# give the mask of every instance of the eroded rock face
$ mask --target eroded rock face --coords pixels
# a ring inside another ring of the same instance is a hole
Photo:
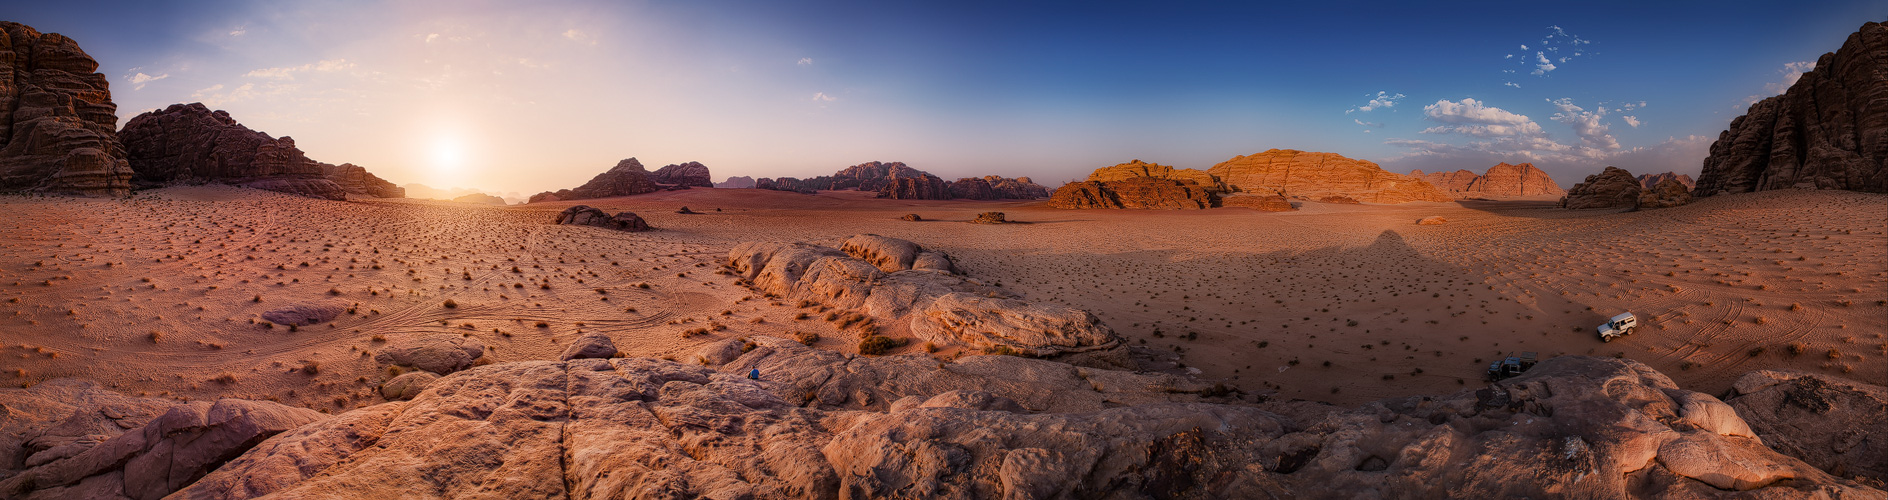
[[[1530,163],[1510,164],[1503,162],[1491,167],[1464,191],[1475,196],[1499,198],[1545,196],[1559,196],[1567,193],[1551,177]]]
[[[1191,180],[1177,180],[1146,177],[1136,177],[1114,181],[1088,181],[1064,185],[1052,194],[1048,206],[1052,208],[1069,209],[1200,209],[1213,207],[1219,198],[1208,189]]]
[[[1227,191],[1227,186],[1219,177],[1199,169],[1176,169],[1170,166],[1134,159],[1129,162],[1101,168],[1092,172],[1086,180],[1104,182],[1143,178],[1167,179],[1181,181],[1191,181],[1206,189],[1217,193]]]
[[[1270,195],[1239,193],[1220,197],[1220,205],[1227,207],[1244,207],[1262,211],[1280,212],[1297,210],[1287,198],[1276,194]]]
[[[1119,347],[1123,342],[1113,331],[1088,312],[1064,305],[1007,298],[995,298],[960,292],[941,295],[917,311],[911,322],[912,332],[921,340],[935,343],[1007,348],[1030,356],[1047,357]]]
[[[1642,187],[1647,189],[1651,189],[1661,182],[1667,179],[1675,180],[1682,184],[1687,190],[1695,188],[1695,182],[1689,175],[1683,174],[1676,174],[1672,172],[1666,172],[1658,174],[1643,174],[1637,177]]]
[[[128,121],[117,137],[125,146],[130,164],[136,171],[136,182],[146,185],[161,185],[179,182],[216,182],[340,201],[350,194],[384,197],[404,197],[404,189],[369,173],[363,168],[352,164],[332,165],[308,159],[291,137],[274,138],[240,124],[224,111],[210,109],[201,103],[173,104],[165,109],[143,113]]]
[[[536,194],[529,198],[528,203],[548,201],[575,200],[625,196],[655,192],[661,190],[644,167],[637,159],[632,157],[621,161],[611,169],[594,177],[580,187]]]
[[[882,198],[899,199],[937,200],[952,199],[951,189],[946,182],[933,175],[913,170],[911,171],[896,170],[884,179],[884,184],[878,191],[878,196]]]
[[[661,184],[700,187],[716,187],[712,181],[709,169],[701,163],[693,161],[681,164],[673,164],[662,167],[653,173],[651,177],[654,182]]]
[[[1384,171],[1376,163],[1348,158],[1336,154],[1273,149],[1260,153],[1235,157],[1212,167],[1206,171],[1221,180],[1231,189],[1244,192],[1277,193],[1300,199],[1318,199],[1328,196],[1342,196],[1368,203],[1400,203],[1416,201],[1451,201],[1455,199],[1429,183],[1417,178]]]
[[[620,212],[612,217],[600,209],[583,205],[576,205],[563,210],[555,219],[555,224],[572,225],[584,225],[631,232],[649,231],[651,227],[641,218],[632,212]]]
[[[1888,428],[1881,424],[1888,421],[1888,388],[1834,376],[1789,370],[1765,370],[1746,374],[1735,383],[1732,396],[1725,401],[1769,448],[1799,459],[1837,476],[1869,478],[1879,484],[1888,481]]]
[[[1821,55],[1812,71],[1803,74],[1785,93],[1752,104],[1746,114],[1735,119],[1711,147],[1694,190],[1698,196],[1780,189],[1841,189],[1870,192],[1888,192],[1888,118],[1888,106],[1881,105],[1888,95],[1888,26],[1871,21],[1852,34],[1836,52]]]
[[[0,189],[98,196],[126,196],[130,191],[133,172],[116,135],[116,106],[111,98],[107,76],[96,72],[98,65],[74,40],[55,33],[42,33],[19,23],[0,22]]]
[[[1678,388],[1658,372],[1634,361],[1573,356],[1547,359],[1522,377],[1445,396],[1386,399],[1349,410],[1205,396],[1213,386],[1178,377],[1096,369],[1008,356],[971,356],[943,364],[927,356],[850,357],[761,336],[745,354],[705,366],[638,358],[519,362],[476,368],[441,379],[412,400],[367,407],[279,434],[176,494],[179,499],[236,499],[266,496],[585,498],[1009,498],[1080,497],[1233,498],[1332,497],[1615,498],[1647,492],[1680,497],[1717,497],[1729,489],[1767,498],[1877,498],[1881,493],[1769,450],[1753,439],[1694,423],[1692,401],[1716,399]]]
[[[1678,180],[1668,178],[1651,188],[1643,191],[1636,203],[1637,208],[1645,209],[1668,208],[1689,204],[1693,198],[1688,188]]]
[[[1638,181],[1626,170],[1608,166],[1601,173],[1590,175],[1582,182],[1569,189],[1566,196],[1561,199],[1560,207],[1570,209],[1588,209],[1634,207],[1643,193]]]
[[[1471,171],[1464,169],[1459,169],[1452,172],[1425,173],[1420,170],[1414,170],[1410,173],[1411,177],[1419,178],[1431,184],[1453,196],[1459,198],[1470,197],[1467,193],[1469,189],[1481,176]]]

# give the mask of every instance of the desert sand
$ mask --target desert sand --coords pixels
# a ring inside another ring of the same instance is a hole
[[[58,377],[85,377],[130,394],[197,400],[225,397],[273,400],[330,412],[380,403],[375,387],[392,376],[372,355],[392,341],[441,332],[465,336],[487,346],[483,362],[553,359],[579,333],[605,333],[629,356],[678,358],[709,342],[752,335],[821,334],[817,348],[856,353],[856,340],[798,306],[764,298],[719,271],[731,246],[744,241],[805,241],[830,245],[859,232],[903,238],[949,253],[968,275],[1023,294],[1092,311],[1133,344],[1174,351],[1186,366],[1250,392],[1349,405],[1396,395],[1449,393],[1478,383],[1488,362],[1510,351],[1626,357],[1648,363],[1692,390],[1722,394],[1739,375],[1764,368],[1792,368],[1888,384],[1888,196],[1838,191],[1780,191],[1712,197],[1680,208],[1644,212],[1568,211],[1535,201],[1339,205],[1305,202],[1296,213],[1220,208],[1201,211],[1054,210],[1037,201],[916,201],[871,199],[870,193],[697,189],[580,202],[610,211],[635,211],[658,230],[635,234],[550,223],[570,201],[503,207],[395,199],[319,200],[243,188],[199,186],[147,190],[127,199],[0,196],[8,242],[0,247],[0,383],[23,386]],[[261,319],[266,311],[300,304],[346,308],[330,322],[290,328]],[[1601,344],[1592,328],[1623,310],[1638,314],[1644,326],[1627,338]],[[1015,224],[966,224],[985,211],[1004,211]],[[1416,225],[1430,215],[1448,219],[1442,225]]]

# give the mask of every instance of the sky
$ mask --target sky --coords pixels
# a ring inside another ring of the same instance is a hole
[[[1027,176],[1052,187],[1130,158],[1201,170],[1235,156],[1276,148],[1331,152],[1379,163],[1390,172],[1483,170],[1497,162],[1533,162],[1566,187],[1610,164],[1639,173],[1697,173],[1712,140],[1756,99],[1780,93],[1865,22],[1888,20],[1888,1],[1721,2],[1251,2],[719,1],[58,1],[9,2],[0,18],[75,38],[111,80],[121,125],[137,114],[176,103],[201,102],[271,136],[292,136],[309,157],[329,163],[355,163],[390,181],[524,194],[576,186],[627,157],[650,167],[700,160],[717,176],[810,177],[868,161],[900,161],[948,179],[981,175]]]

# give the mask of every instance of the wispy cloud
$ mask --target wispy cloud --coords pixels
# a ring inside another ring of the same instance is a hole
[[[822,92],[816,92],[812,99],[813,101],[818,102],[830,102],[838,100],[836,97],[825,94]]]
[[[1369,112],[1377,109],[1388,108],[1392,108],[1400,100],[1406,97],[1404,94],[1398,93],[1392,94],[1386,91],[1379,91],[1373,95],[1366,94],[1366,97],[1372,97],[1366,104],[1346,110],[1344,114],[1349,114],[1355,112]]]
[[[345,59],[334,59],[310,63],[299,66],[268,68],[253,70],[244,75],[250,77],[271,79],[292,80],[297,73],[310,72],[330,72],[353,68],[355,65]]]
[[[1816,63],[1812,61],[1787,62],[1778,72],[1782,77],[1779,81],[1766,83],[1762,94],[1749,96],[1741,106],[1748,106],[1767,97],[1784,93],[1800,79],[1802,75],[1815,69]]]
[[[1630,126],[1634,128],[1638,128],[1642,122],[1634,116],[1626,115],[1621,117],[1622,120]]]
[[[237,36],[241,36],[247,33],[246,26],[242,27],[238,27],[229,32],[229,35],[233,37]]]
[[[579,30],[574,27],[563,32],[563,37],[569,40],[590,45],[596,45],[598,42],[597,37],[590,33]]]
[[[814,64],[814,60],[809,57],[804,57],[799,59],[796,64],[800,66],[809,66]]]
[[[1590,111],[1574,104],[1571,98],[1547,100],[1559,111],[1550,118],[1572,127],[1576,135],[1581,138],[1584,147],[1601,151],[1614,151],[1620,149],[1619,143],[1609,132],[1609,126],[1601,122],[1609,111],[1605,106],[1601,105]]]
[[[136,73],[126,77],[126,81],[133,85],[133,90],[140,90],[146,86],[149,82],[160,80],[170,77],[167,73],[154,76],[141,72],[136,72],[139,68],[134,68],[130,70]]]
[[[1531,49],[1529,44],[1520,44],[1519,58],[1515,53],[1504,54],[1503,60],[1517,61],[1522,66],[1533,66],[1529,73],[1536,76],[1546,76],[1576,58],[1587,54],[1585,47],[1593,42],[1568,33],[1562,28],[1556,25],[1547,27],[1548,33]],[[1514,69],[1504,69],[1503,73],[1514,73]],[[1533,51],[1532,58],[1526,53]]]

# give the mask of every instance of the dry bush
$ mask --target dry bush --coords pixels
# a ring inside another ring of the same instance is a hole
[[[858,346],[861,354],[870,355],[880,355],[902,346],[909,342],[907,339],[897,339],[881,336],[870,336],[861,340]]]

